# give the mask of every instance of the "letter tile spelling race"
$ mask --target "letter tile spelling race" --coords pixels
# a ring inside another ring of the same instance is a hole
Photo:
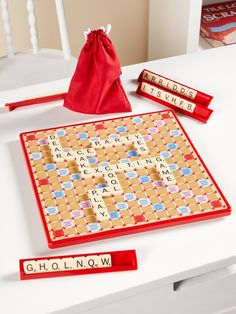
[[[58,247],[153,229],[222,216],[230,214],[230,206],[193,146],[185,132],[172,111],[163,111],[114,119],[29,132],[21,134],[21,140],[50,248]]]

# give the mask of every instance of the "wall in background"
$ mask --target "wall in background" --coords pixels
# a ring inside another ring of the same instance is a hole
[[[77,57],[84,43],[83,31],[89,27],[94,28],[110,23],[113,27],[110,36],[115,46],[122,65],[144,62],[147,58],[148,19],[148,0],[79,0],[64,0],[64,4],[69,36],[73,55]],[[35,0],[38,30],[39,32],[39,44],[41,48],[52,48],[61,49],[60,39],[55,7],[54,0]],[[15,51],[20,51],[30,48],[30,41],[26,5],[26,0],[8,0],[11,19],[12,33]],[[5,44],[5,40],[2,20],[0,15],[0,56],[6,55]]]

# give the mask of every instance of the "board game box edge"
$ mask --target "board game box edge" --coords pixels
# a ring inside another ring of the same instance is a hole
[[[231,207],[225,197],[212,175],[208,168],[197,151],[194,145],[190,139],[186,131],[173,110],[168,109],[166,110],[156,111],[124,116],[120,117],[104,119],[81,123],[61,126],[30,131],[20,133],[20,138],[28,170],[31,180],[38,207],[45,231],[49,248],[53,249],[75,244],[80,244],[93,241],[102,240],[108,238],[130,234],[137,233],[141,231],[148,231],[161,228],[184,224],[188,222],[195,222],[209,219],[210,218],[216,218],[226,216],[231,214]],[[69,238],[55,241],[51,240],[44,216],[37,189],[33,176],[32,170],[30,166],[30,161],[28,157],[26,147],[23,139],[24,135],[29,133],[60,129],[60,128],[74,126],[96,123],[112,120],[138,116],[143,115],[148,115],[156,113],[161,114],[171,112],[178,123],[200,161],[214,184],[218,190],[227,207],[225,209],[207,213],[197,214],[190,216],[184,216],[156,222],[150,223],[147,225],[142,225],[142,224],[134,226],[110,230],[99,233],[95,233],[81,236],[77,238]]]

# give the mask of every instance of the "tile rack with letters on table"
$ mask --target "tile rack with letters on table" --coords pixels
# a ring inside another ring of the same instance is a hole
[[[136,253],[135,250],[123,250],[125,251],[102,252],[85,254],[61,256],[55,256],[35,258],[22,259],[19,261],[20,271],[20,276],[21,280],[28,279],[33,279],[66,276],[89,274],[111,272],[134,270],[138,269]]]
[[[170,110],[162,111],[74,125],[64,126],[22,133],[20,137],[48,242],[50,248],[54,248],[159,228],[223,216],[230,214],[230,206],[197,152],[174,113]]]

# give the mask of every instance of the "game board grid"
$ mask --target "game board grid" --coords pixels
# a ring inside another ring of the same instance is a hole
[[[194,154],[194,151],[192,150],[190,145],[188,143],[187,147],[191,149],[191,153]],[[163,138],[162,139],[165,143],[165,139]],[[185,142],[187,142],[186,138],[185,137]],[[187,180],[185,180],[185,183],[187,183]],[[188,154],[190,152],[189,150]],[[179,129],[180,129],[180,128],[179,127]],[[188,166],[189,166],[189,165],[188,164]],[[204,170],[204,169],[203,168],[203,170]],[[196,181],[197,181],[197,180],[196,179]],[[187,205],[188,205],[188,204],[187,203]],[[209,206],[208,205],[208,207],[209,207]]]
[[[116,221],[114,219],[112,227],[111,224],[112,220],[110,218],[108,226],[105,222],[102,230],[108,230],[111,226],[111,228],[115,228],[125,226],[131,226],[136,223],[133,218],[135,213],[145,217],[145,221],[141,221],[138,223],[148,223],[155,220],[166,219],[172,217],[181,216],[181,214],[176,211],[175,207],[178,205],[183,204],[187,206],[191,204],[185,200],[178,198],[172,193],[166,193],[166,188],[160,188],[158,193],[158,189],[155,190],[156,194],[152,195],[151,191],[154,188],[145,189],[141,184],[142,190],[141,192],[148,200],[150,192],[150,198],[158,197],[159,199],[164,198],[166,203],[167,209],[163,212],[157,213],[150,210],[152,203],[150,201],[150,205],[143,209],[137,202],[134,202],[132,207],[128,206],[128,212],[118,211],[122,214],[120,220]],[[157,135],[153,135],[154,141],[151,142],[154,143],[154,147],[159,154],[164,147],[166,147],[169,138],[174,139],[170,137],[168,132],[173,128],[173,123],[177,129],[179,129],[184,140],[185,144],[187,143],[187,148],[194,156],[198,163],[198,167],[202,170],[199,173],[203,172],[204,176],[208,177],[208,176],[205,170],[201,165],[195,153],[189,144],[185,136],[182,131],[172,118],[171,122],[164,120],[169,123],[167,123],[163,126],[159,128],[159,132],[157,134],[161,136],[161,140],[164,145],[158,146],[159,139]],[[132,133],[129,132],[128,134],[134,134],[138,132],[143,135],[147,134],[148,129],[153,123],[156,119],[150,114],[151,121],[145,121],[146,123],[141,128],[136,125],[126,123],[129,118],[124,118],[122,122],[115,120],[112,121],[112,125],[109,125],[110,132],[114,132],[116,127],[121,125],[128,127],[129,125],[135,127],[132,129]],[[81,142],[79,146],[78,142],[75,132],[92,131],[91,125],[86,124],[83,128],[79,127],[72,127],[67,128],[67,133],[68,135],[61,139],[62,146],[70,140],[69,142],[73,149],[79,149],[81,146]],[[40,151],[43,156],[43,163],[52,162],[54,161],[50,157],[49,150],[43,148],[44,146],[39,147],[36,141],[31,147],[27,147],[30,151],[30,153]],[[109,128],[94,131],[93,135],[105,136],[109,136],[108,129]],[[117,202],[117,197],[111,197],[111,201],[110,197],[104,199],[108,206],[109,205],[115,206],[113,205]],[[79,234],[77,229],[74,233],[67,232],[69,233],[63,236],[73,236],[83,234],[89,232],[84,229]],[[65,194],[66,206],[71,214],[71,210],[68,206],[72,206],[77,202],[72,203],[68,202],[68,196],[69,195]],[[51,225],[56,223],[53,221],[55,220],[46,218],[47,222],[49,225],[50,234],[52,237],[52,229]],[[184,185],[192,189],[187,179],[181,176],[182,182],[180,185]],[[90,222],[95,222],[96,218],[92,211],[92,207],[88,212],[88,216],[95,218],[88,221]],[[83,140],[83,147],[89,147],[91,143],[87,140]],[[67,162],[67,168],[75,168],[75,162],[73,167],[73,162]],[[111,154],[106,155],[116,155],[118,161],[120,156],[117,157],[117,150],[112,149]],[[199,179],[196,175],[199,172],[193,172],[193,182]],[[35,174],[36,173],[37,161],[36,164],[36,166],[34,161],[33,166],[34,174],[37,180],[38,178]],[[200,206],[194,204],[195,207],[192,206],[193,209],[192,214],[200,211],[195,209]],[[135,186],[130,183],[129,186],[131,193],[135,192],[134,190]],[[142,169],[145,173],[141,172],[141,174],[152,174],[148,172],[150,172],[152,168],[149,168],[149,171]],[[190,161],[185,162],[186,165],[191,168],[192,166]],[[201,211],[208,210],[214,210],[214,208],[202,208]],[[62,218],[60,215],[60,221],[64,218],[68,218],[70,217],[63,214]],[[77,190],[73,188],[73,191],[76,196],[76,201],[78,201],[78,197],[75,192]],[[203,188],[198,187],[201,192],[206,194]],[[125,146],[125,155],[127,152],[127,148],[132,148],[128,146]],[[61,185],[63,181],[60,175],[59,182]],[[49,131],[47,135],[53,134],[53,130]],[[180,147],[184,146],[185,151],[186,149],[186,145],[184,145],[182,143]],[[40,196],[44,193],[39,189]],[[176,154],[176,158],[179,157],[180,159],[180,154]],[[178,171],[173,171],[176,172],[176,177],[178,177]],[[50,183],[51,192],[53,192],[52,186]],[[217,193],[217,189],[213,186],[215,190],[214,192]],[[151,146],[147,141],[147,147]],[[42,138],[40,133],[38,139]],[[178,140],[173,142],[178,144]],[[219,193],[216,197],[220,198]],[[64,237],[56,237],[60,239]],[[159,116],[160,121],[162,116]],[[102,123],[106,125],[106,122]],[[203,203],[201,206],[204,207]],[[137,183],[136,185],[140,187]],[[173,205],[171,208],[171,203]],[[113,162],[116,163],[116,160]],[[160,130],[161,128],[164,130]],[[152,152],[150,155],[152,156]],[[97,182],[93,182],[94,184]],[[111,204],[107,203],[111,202]],[[147,116],[143,117],[146,118]],[[161,135],[164,134],[165,136]]]

